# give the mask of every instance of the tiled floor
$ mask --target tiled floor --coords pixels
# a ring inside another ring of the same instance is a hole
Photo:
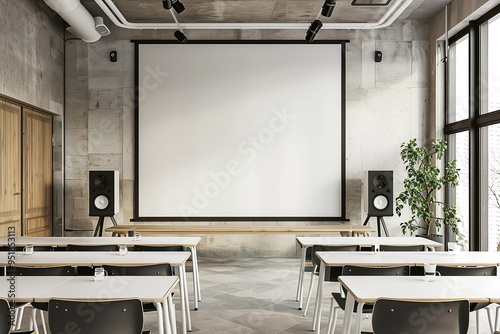
[[[303,311],[298,311],[298,304],[295,300],[298,275],[299,258],[243,258],[231,259],[201,258],[199,262],[202,291],[202,300],[197,311],[192,311],[192,333],[201,334],[217,334],[221,333],[248,334],[256,333],[273,334],[284,333],[295,334],[307,334],[311,333],[314,296],[307,316],[303,317]],[[339,287],[334,283],[326,283],[325,288],[324,308],[322,323],[322,333],[326,332],[331,291]],[[144,316],[146,321],[145,328],[157,334],[156,313],[148,313]],[[482,312],[481,333],[489,333],[486,321],[485,312]],[[471,315],[469,333],[475,333],[475,315]],[[363,330],[371,330],[370,319],[363,319]],[[177,320],[180,320],[178,293],[174,299],[177,312]],[[342,312],[340,312],[338,325],[335,334],[341,333],[342,319]],[[192,299],[192,275],[188,272],[190,300]],[[307,292],[310,274],[306,273],[305,295]]]

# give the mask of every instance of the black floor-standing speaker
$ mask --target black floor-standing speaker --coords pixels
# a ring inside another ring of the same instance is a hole
[[[94,232],[94,236],[102,236],[104,219],[106,217],[110,217],[114,225],[117,225],[114,216],[119,210],[119,171],[89,171],[89,216],[99,217],[98,223]]]
[[[381,224],[387,236],[389,236],[383,217],[388,216],[393,216],[394,212],[393,174],[393,171],[365,171],[364,192],[365,203],[364,208],[367,215],[364,225],[366,225],[371,217],[377,217],[378,235],[381,236]]]

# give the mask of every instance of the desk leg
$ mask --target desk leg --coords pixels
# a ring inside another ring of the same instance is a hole
[[[201,301],[201,290],[200,286],[199,277],[198,263],[196,247],[188,247],[190,248],[193,266],[193,278],[194,296],[195,305],[194,307],[196,311],[198,308],[198,302]]]
[[[177,328],[175,311],[175,307],[172,300],[172,294],[168,294],[170,295],[167,297],[168,308],[168,312],[170,317],[170,322],[171,326],[172,334],[177,334]]]
[[[318,281],[317,294],[316,296],[314,313],[313,320],[313,326],[312,330],[319,334],[321,329],[320,328],[321,323],[322,303],[322,294],[325,272],[325,264],[321,261]]]
[[[186,276],[185,265],[183,265],[178,269],[180,269],[180,273],[181,291],[181,300],[183,301],[183,305],[182,305],[184,312],[185,318],[183,318],[183,321],[185,321],[185,326],[187,330],[187,331],[191,331],[191,321],[189,305],[187,282]]]
[[[161,303],[156,303],[158,312],[162,313],[163,317],[163,322],[162,324],[165,329],[166,334],[172,334],[172,327],[170,323],[169,313],[168,308],[168,304],[167,300],[165,300]]]
[[[342,333],[344,334],[348,334],[350,331],[353,312],[354,306],[354,302],[355,302],[354,298],[350,292],[349,294],[348,292],[346,301],[344,318],[343,325],[343,329]]]
[[[158,330],[159,334],[163,334],[164,332],[164,328],[166,328],[164,324],[163,314],[163,310],[162,303],[158,302],[156,302],[154,303],[157,311],[157,320]],[[169,334],[171,333],[166,332]]]
[[[303,284],[305,268],[306,255],[308,247],[302,247],[301,262],[300,261],[299,275],[297,291],[296,300],[299,301],[299,308],[297,309],[301,310],[302,309],[303,295]]]

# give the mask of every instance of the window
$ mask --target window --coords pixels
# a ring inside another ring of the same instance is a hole
[[[457,205],[457,211],[462,220],[461,232],[468,241],[468,245],[471,250],[498,250],[500,242],[500,61],[500,45],[498,38],[500,31],[500,6],[497,7],[476,21],[470,21],[468,27],[450,39],[447,73],[448,73],[446,123],[444,130],[448,143],[449,150],[448,159],[456,159],[460,174],[459,186],[448,193],[448,200]]]
[[[497,42],[500,31],[500,16],[497,16],[485,22],[481,27],[482,54],[481,65],[482,74],[481,86],[482,98],[481,113],[488,113],[500,110],[500,62],[497,60],[500,59],[500,43]]]

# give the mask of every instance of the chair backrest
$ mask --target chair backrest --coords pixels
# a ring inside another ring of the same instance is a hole
[[[342,268],[341,275],[346,276],[410,276],[410,265],[396,266],[376,266],[378,267],[360,266],[347,265]],[[346,292],[348,291],[342,286],[343,291]]]
[[[398,266],[371,267],[363,266],[357,266],[348,265],[344,266],[341,275],[348,276],[409,276],[410,272],[410,265]]]
[[[172,276],[172,269],[170,264],[156,264],[154,265],[126,266],[103,265],[104,271],[105,269],[109,276]]]
[[[33,248],[34,251],[53,251],[55,247],[46,245],[34,245]],[[18,252],[22,252],[24,250],[24,246],[15,246],[14,249],[14,251]],[[12,248],[8,246],[0,246],[0,251],[8,251],[12,250]]]
[[[114,244],[98,245],[86,245],[68,244],[66,248],[67,251],[117,251],[119,250],[119,246]]]
[[[398,334],[402,333],[411,334],[419,334],[423,333],[428,334],[463,334],[467,333],[469,325],[469,304],[468,300],[439,301],[414,301],[394,300],[381,298],[375,302],[372,314],[372,326],[374,334]]]
[[[425,251],[427,248],[423,245],[398,245],[400,246],[394,245],[380,245],[379,248],[380,251]]]
[[[141,300],[137,299],[110,300],[104,301],[88,301],[51,299],[49,302],[48,314],[49,318],[49,327],[51,333],[67,333],[69,329],[77,330],[81,334],[114,334],[118,333],[123,334],[141,334],[144,322],[143,315],[143,308]]]
[[[25,267],[19,266],[11,267],[7,267],[7,271],[14,273],[19,276],[76,276],[76,271],[74,267],[67,265],[69,266],[35,267]]]
[[[436,269],[442,276],[497,276],[497,266],[472,267],[461,267],[441,266],[437,266]]]
[[[185,250],[183,246],[181,245],[163,246],[135,245],[134,244],[133,250],[136,251],[183,251]]]
[[[10,333],[11,328],[11,324],[14,320],[13,316],[11,316],[11,312],[9,303],[6,299],[2,298],[0,298],[0,334],[6,334]]]
[[[320,265],[320,259],[316,256],[316,252],[321,251],[359,251],[361,246],[357,245],[351,245],[335,246],[317,245],[313,245],[312,250],[312,255],[311,260],[313,264],[313,265],[318,266]]]

